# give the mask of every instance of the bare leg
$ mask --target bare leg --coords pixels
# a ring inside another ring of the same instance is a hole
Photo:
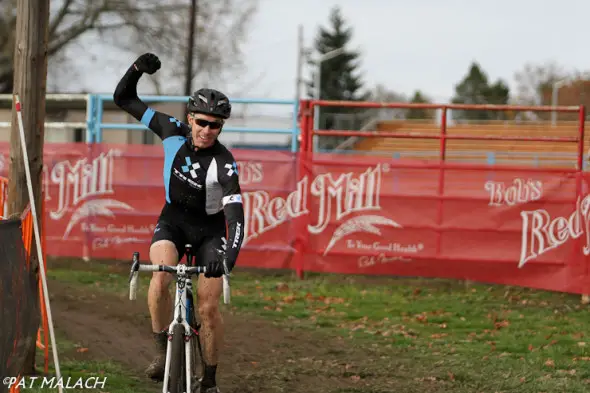
[[[158,380],[163,379],[165,361],[166,339],[166,333],[161,331],[167,326],[171,319],[172,307],[172,301],[170,293],[170,284],[173,278],[170,274],[162,272],[154,272],[149,286],[148,295],[148,307],[150,312],[154,337],[158,351],[158,355],[148,367],[146,374],[151,378]],[[153,264],[162,264],[172,266],[178,264],[178,253],[173,242],[166,240],[161,240],[154,243],[150,248],[150,259]]]
[[[198,285],[198,311],[201,321],[201,329],[200,334],[204,352],[203,354],[206,366],[203,381],[203,385],[215,386],[215,373],[223,340],[223,321],[219,307],[219,302],[222,291],[222,278],[206,278],[200,274]]]
[[[152,321],[152,328],[154,332],[159,332],[166,327],[171,318],[172,302],[170,292],[170,284],[173,278],[170,274],[163,272],[154,272],[150,284],[148,294],[148,305]],[[175,266],[178,262],[178,253],[175,246],[171,241],[165,240],[161,240],[153,244],[150,249],[150,259],[153,264],[162,264],[170,266]]]

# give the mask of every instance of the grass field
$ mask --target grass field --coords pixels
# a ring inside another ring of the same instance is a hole
[[[271,379],[276,392],[282,392],[281,383],[297,376],[306,375],[350,382],[345,387],[335,385],[329,392],[351,393],[417,392],[519,392],[524,393],[559,392],[578,393],[590,391],[590,344],[587,329],[590,319],[587,309],[579,304],[579,296],[499,286],[473,285],[445,280],[349,277],[313,275],[302,281],[292,276],[237,270],[232,281],[232,305],[224,310],[245,318],[261,318],[308,341],[307,347],[322,346],[328,349],[322,356],[306,355],[305,350],[281,357],[284,362],[268,364],[256,374]],[[84,271],[53,263],[48,275],[52,281],[65,283],[96,294],[108,293],[127,297],[128,271],[104,264],[84,264]],[[109,375],[108,393],[152,391],[115,363],[81,363],[73,361],[62,365],[64,375]],[[140,278],[138,301],[143,303],[149,277],[145,275]],[[264,364],[265,353],[259,353],[260,359],[248,361],[254,367]],[[330,342],[339,342],[345,344],[331,351]]]
[[[56,337],[58,349],[60,356],[60,366],[62,377],[61,383],[65,391],[70,392],[95,391],[125,393],[150,393],[155,390],[145,389],[141,379],[131,373],[116,362],[108,361],[86,361],[78,359],[77,354],[85,353],[87,349],[68,340],[60,331],[56,331]],[[36,378],[26,377],[15,383],[20,388],[21,392],[55,393],[58,388],[59,380],[55,376],[52,353],[49,353],[50,365],[48,369],[50,375],[43,377],[43,351],[37,351],[37,367],[39,374]],[[90,388],[78,388],[81,382]]]

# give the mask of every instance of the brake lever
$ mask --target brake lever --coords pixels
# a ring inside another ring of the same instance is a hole
[[[140,263],[139,260],[139,254],[138,252],[134,252],[133,257],[133,263],[131,269],[129,279],[129,281],[130,283],[133,278],[134,273],[138,272]]]

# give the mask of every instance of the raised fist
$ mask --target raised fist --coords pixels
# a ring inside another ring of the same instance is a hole
[[[138,71],[143,72],[151,75],[161,68],[161,63],[159,59],[155,54],[149,53],[145,53],[138,58],[135,62],[133,67]]]

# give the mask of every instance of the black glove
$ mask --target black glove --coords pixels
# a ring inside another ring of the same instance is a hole
[[[138,71],[149,74],[151,75],[161,68],[161,63],[159,59],[155,54],[149,53],[145,53],[138,58],[134,63],[134,68]]]
[[[216,258],[209,260],[206,267],[206,271],[204,274],[205,277],[210,278],[215,278],[220,277],[224,274],[229,274],[229,270],[227,270],[226,256],[224,250],[215,249]]]

